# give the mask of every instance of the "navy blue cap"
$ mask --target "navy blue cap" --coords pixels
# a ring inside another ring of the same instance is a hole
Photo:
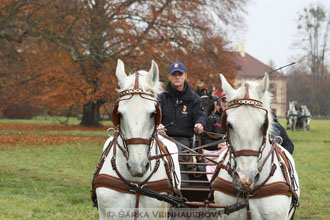
[[[217,101],[220,97],[216,95],[212,95],[212,99],[213,101]]]
[[[186,67],[180,62],[175,62],[173,63],[172,63],[168,69],[168,73],[172,74],[177,71],[183,73],[187,72],[186,71]]]

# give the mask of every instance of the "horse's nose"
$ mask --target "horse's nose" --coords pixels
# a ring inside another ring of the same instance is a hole
[[[243,173],[241,172],[236,172],[235,170],[233,178],[234,183],[240,190],[249,192],[252,191],[253,187],[254,187],[255,183],[259,178],[260,175],[258,173],[253,180]]]
[[[137,177],[143,177],[146,172],[147,168],[147,166],[138,166],[134,165],[132,166],[128,163],[126,163],[126,165],[128,169],[132,176]]]

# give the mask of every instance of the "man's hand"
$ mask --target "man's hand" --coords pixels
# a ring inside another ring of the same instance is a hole
[[[194,129],[195,133],[199,134],[203,133],[204,129],[203,131],[203,125],[200,123],[198,123],[194,125]]]
[[[165,126],[163,124],[159,124],[157,128],[157,131],[166,131],[167,130]]]
[[[222,148],[226,147],[227,143],[225,142],[220,143],[218,145],[218,149],[222,149]]]

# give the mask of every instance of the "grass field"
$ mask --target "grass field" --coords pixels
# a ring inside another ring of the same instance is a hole
[[[56,120],[48,121],[39,118],[34,120],[0,120],[0,219],[52,219],[56,220],[67,219],[98,219],[97,209],[93,207],[90,198],[91,180],[97,162],[102,150],[103,144],[107,137],[106,130],[110,123],[106,123],[107,126],[91,129],[83,128],[77,125],[77,120],[66,125],[58,125]],[[295,219],[321,219],[325,220],[330,218],[330,191],[329,187],[330,181],[329,177],[330,169],[330,121],[320,120],[312,120],[311,125],[311,130],[306,132],[302,131],[293,132],[287,131],[295,145],[294,156],[301,186],[301,195],[300,206],[297,211]],[[286,122],[281,120],[282,125]]]

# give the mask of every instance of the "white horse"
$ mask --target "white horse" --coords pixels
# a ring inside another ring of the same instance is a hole
[[[295,107],[296,102],[295,101],[291,101],[290,103],[289,101],[289,111],[287,113],[287,129],[292,129],[292,131],[295,131],[296,130],[296,126],[298,117],[298,112]]]
[[[270,130],[272,127],[271,106],[271,94],[268,92],[269,82],[268,74],[266,72],[264,78],[261,83],[252,82],[248,82],[237,89],[233,89],[222,74],[220,74],[223,89],[227,95],[228,107],[223,114],[222,125],[226,132],[228,149],[222,152],[218,159],[219,163],[211,184],[212,189],[214,192],[214,202],[225,205],[231,205],[237,202],[246,202],[246,208],[242,209],[227,216],[223,216],[224,219],[233,219],[237,220],[242,219],[261,219],[282,220],[291,218],[298,203],[298,198],[300,193],[298,177],[295,168],[294,160],[288,151],[274,142],[270,141]],[[292,174],[295,178],[290,178]]]
[[[137,189],[148,189],[160,193],[171,193],[180,187],[180,181],[181,179],[176,144],[158,135],[156,131],[156,126],[160,123],[161,113],[156,96],[161,90],[161,84],[159,81],[159,70],[157,65],[153,60],[150,72],[140,71],[130,75],[126,75],[123,62],[118,60],[116,74],[118,81],[120,96],[113,110],[113,122],[118,128],[114,135],[109,138],[104,145],[103,152],[93,180],[93,190],[96,191],[98,209],[100,219],[126,219],[151,218],[164,217],[164,215],[154,216],[155,212],[161,212],[166,213],[169,206],[167,202],[162,201],[143,195],[143,192],[137,191]],[[134,216],[131,215],[135,209]]]
[[[311,114],[306,105],[301,105],[301,115],[303,118],[303,127],[305,131],[306,129],[309,130],[310,128],[310,122]]]

